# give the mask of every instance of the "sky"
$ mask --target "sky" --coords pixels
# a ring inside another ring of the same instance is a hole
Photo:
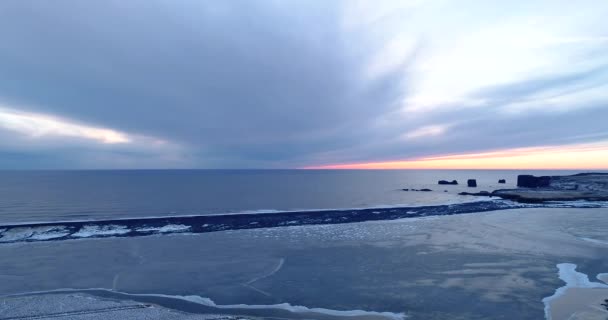
[[[0,169],[285,168],[461,168],[608,169],[608,1],[515,0],[511,1],[453,0],[247,0],[128,0],[85,1],[71,0],[1,0],[0,5]]]

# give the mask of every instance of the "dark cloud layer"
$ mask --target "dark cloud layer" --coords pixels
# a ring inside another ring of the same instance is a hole
[[[416,61],[413,54],[404,56],[402,62],[388,72],[369,75],[369,65],[380,49],[368,33],[344,27],[341,15],[345,3],[320,1],[35,1],[3,0],[0,6],[0,102],[5,105],[138,135],[162,139],[179,146],[184,166],[201,167],[293,167],[332,163],[392,160],[441,154],[549,144],[572,143],[572,136],[594,136],[605,131],[608,114],[605,97],[565,111],[553,112],[551,104],[520,113],[503,113],[507,105],[520,101],[534,100],[548,92],[576,91],[606,83],[606,67],[598,66],[586,71],[533,79],[479,90],[474,97],[484,102],[473,106],[462,104],[411,114],[401,111],[410,83],[416,79],[407,72]],[[88,167],[139,166],[163,167],[163,160],[152,161],[154,147],[129,150],[130,146],[25,148],[3,143],[1,167]],[[437,124],[446,125],[449,134],[405,140],[402,135],[422,127]],[[111,163],[112,156],[131,159],[125,162]]]
[[[82,2],[66,1],[42,2],[35,6],[3,1],[0,19],[1,54],[0,96],[5,100],[27,106],[37,111],[63,115],[80,120],[126,131],[161,137],[189,145],[201,158],[203,165],[210,159],[213,166],[274,163],[292,165],[305,155],[329,148],[339,148],[365,136],[366,122],[397,107],[401,86],[401,71],[370,82],[362,81],[362,67],[371,53],[356,44],[357,39],[343,36],[334,9],[303,6],[286,7],[265,2],[214,3],[210,6],[195,2],[178,4],[175,9],[170,2],[135,1],[123,2]]]

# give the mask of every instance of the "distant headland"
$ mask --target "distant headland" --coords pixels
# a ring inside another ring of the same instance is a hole
[[[490,192],[469,193],[463,192],[462,195],[488,196],[494,196],[519,202],[530,203],[540,203],[550,201],[575,201],[579,200],[592,201],[608,201],[608,173],[595,173],[582,173],[565,176],[545,176],[519,175],[517,183],[518,188],[514,189],[501,189]]]

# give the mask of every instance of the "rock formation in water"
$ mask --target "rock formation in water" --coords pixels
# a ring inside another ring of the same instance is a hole
[[[452,180],[451,182],[446,180],[442,180],[438,181],[438,184],[441,185],[458,185],[458,184],[457,180]]]
[[[463,192],[457,193],[460,195],[480,196],[492,196],[492,193],[491,193],[487,191],[482,191],[475,193]]]
[[[467,184],[468,187],[477,187],[476,179],[468,179]]]
[[[518,187],[533,188],[542,188],[549,187],[551,182],[551,177],[549,176],[542,176],[538,177],[531,175],[518,175],[517,184]]]

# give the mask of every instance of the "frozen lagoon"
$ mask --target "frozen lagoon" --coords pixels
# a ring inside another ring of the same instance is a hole
[[[193,313],[219,313],[266,318],[341,318],[382,319],[405,315],[412,319],[542,319],[545,315],[544,300],[565,284],[558,276],[557,264],[570,263],[590,278],[608,272],[608,209],[561,209],[519,209],[447,216],[329,225],[298,226],[191,234],[159,235],[134,238],[110,238],[0,244],[0,294],[6,295],[62,289],[107,288],[86,293],[103,297],[144,302]],[[565,319],[572,304],[556,298],[550,309],[561,311],[551,319]],[[200,301],[213,301],[213,305],[178,298],[184,296],[197,296]],[[4,303],[11,298],[4,298],[0,303],[0,320]],[[597,312],[603,312],[600,305],[596,305]]]

